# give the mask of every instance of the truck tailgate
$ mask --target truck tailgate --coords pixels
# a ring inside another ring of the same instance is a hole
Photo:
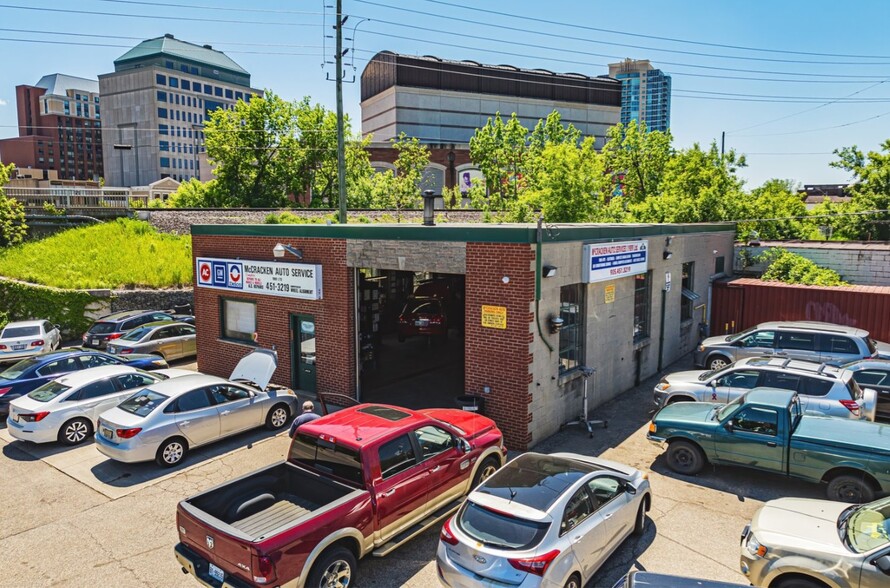
[[[231,535],[217,529],[211,528],[192,514],[180,507],[177,511],[177,523],[181,543],[190,548],[221,571],[225,570],[228,575],[234,575],[249,583],[254,583],[252,572],[255,552],[250,541],[250,537],[245,534]],[[200,576],[202,571],[208,574],[211,578],[220,579],[208,570],[196,570]]]

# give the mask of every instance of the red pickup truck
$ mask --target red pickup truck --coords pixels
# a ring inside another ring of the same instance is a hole
[[[177,508],[179,542],[173,551],[184,572],[193,574],[203,585],[217,587],[278,586],[299,587],[345,586],[355,584],[357,560],[366,555],[383,556],[450,515],[460,504],[465,495],[504,463],[506,454],[501,433],[492,420],[474,413],[451,409],[409,410],[385,405],[363,404],[336,412],[301,426],[291,444],[288,460],[222,484],[180,502]]]

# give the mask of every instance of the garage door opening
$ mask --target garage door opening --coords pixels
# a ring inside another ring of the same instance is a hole
[[[463,275],[407,271],[360,269],[358,285],[358,302],[361,400],[403,406],[409,408],[456,407],[455,398],[464,393],[464,343],[465,303]]]

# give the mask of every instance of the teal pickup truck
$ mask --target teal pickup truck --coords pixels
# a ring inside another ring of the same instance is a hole
[[[876,494],[890,492],[890,426],[866,421],[803,415],[796,392],[766,388],[756,388],[728,404],[681,402],[665,406],[653,418],[646,438],[660,447],[668,445],[666,457],[668,466],[675,472],[686,475],[695,475],[708,463],[742,466],[826,484],[828,499],[856,503],[873,501]]]

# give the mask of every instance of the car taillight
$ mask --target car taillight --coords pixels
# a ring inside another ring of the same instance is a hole
[[[8,348],[7,347],[5,344],[0,344],[0,350],[4,350]]]
[[[257,559],[257,563],[254,572],[253,578],[254,582],[263,584],[271,582],[275,579],[274,566],[270,557],[266,556],[259,556]]]
[[[453,533],[450,524],[452,519],[448,519],[444,524],[441,530],[440,535],[440,539],[441,541],[453,546],[458,544],[458,540]]]
[[[45,344],[44,340],[38,340],[31,343],[31,347],[43,346]]]
[[[33,413],[25,413],[19,414],[19,418],[27,422],[38,422],[42,420],[51,413],[44,411],[43,412]]]
[[[860,414],[860,405],[854,400],[840,400],[840,403],[852,413],[857,416]]]
[[[117,352],[120,354],[131,354],[133,351],[133,349],[131,348],[122,348]]]
[[[398,320],[400,322],[407,322],[407,320],[405,316],[403,315],[399,315]]]
[[[82,335],[82,341],[85,342],[87,341],[89,334],[88,332]]]
[[[12,389],[11,387],[7,387],[3,388],[0,388],[0,396],[4,395]]]
[[[119,438],[126,439],[132,438],[136,435],[141,432],[142,428],[136,428],[116,429],[115,433]]]
[[[543,576],[546,570],[556,557],[560,554],[560,550],[553,550],[545,554],[534,558],[507,559],[511,566],[518,570],[533,574],[539,576]]]
[[[120,338],[123,334],[124,333],[113,333],[109,335],[108,335],[107,339],[110,340],[112,340]]]
[[[435,325],[441,325],[442,323],[442,318],[437,316],[433,317],[432,316],[429,320],[430,324]]]

